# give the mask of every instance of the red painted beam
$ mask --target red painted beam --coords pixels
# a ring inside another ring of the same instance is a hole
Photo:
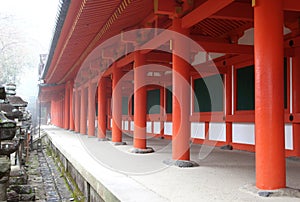
[[[253,61],[253,55],[238,55],[229,58],[225,58],[220,60],[219,59],[211,60],[208,61],[200,64],[194,65],[194,67],[196,71],[192,71],[191,74],[198,74],[198,72],[205,73],[225,73],[227,68],[228,67],[235,64],[241,63],[247,61]],[[218,68],[216,69],[211,67],[214,66]],[[218,71],[220,72],[217,72]]]
[[[175,8],[177,6],[174,0],[154,0],[154,12],[155,14],[166,15],[170,15],[174,14]]]
[[[219,0],[217,1],[213,0],[209,0],[204,3],[182,18],[182,27],[185,28],[189,28],[203,20],[208,17],[214,14],[219,11],[233,2],[233,0]]]
[[[284,45],[286,47],[290,47],[290,44],[292,40],[292,45],[293,43],[292,47],[300,47],[300,36],[296,36],[298,37],[290,38],[289,40],[285,40]]]
[[[300,11],[300,4],[299,0],[286,0],[282,3],[284,4],[283,7],[284,10],[293,11]]]
[[[146,56],[146,60],[150,62],[155,62],[168,63],[172,61],[172,54],[164,52],[155,52],[153,51],[149,53]]]
[[[56,91],[60,91],[64,89],[65,87],[65,85],[63,84],[59,85],[51,86],[41,86],[41,91],[43,92],[50,91],[51,92]]]
[[[141,53],[144,54],[145,54],[153,50],[154,50],[163,44],[164,44],[170,40],[171,39],[170,35],[170,31],[168,30],[164,31],[163,31],[156,36],[152,39],[147,42],[141,46],[140,50],[142,50]]]
[[[219,43],[201,41],[197,43],[206,51],[209,52],[224,53],[239,54],[254,54],[254,47],[251,45],[233,44]]]
[[[117,67],[123,67],[133,62],[134,56],[133,58],[134,54],[132,53],[131,53],[126,56],[117,61]]]
[[[237,20],[253,21],[253,15],[254,17],[253,9],[249,3],[235,2],[234,2],[227,7],[219,11],[211,16],[210,18],[220,19]]]

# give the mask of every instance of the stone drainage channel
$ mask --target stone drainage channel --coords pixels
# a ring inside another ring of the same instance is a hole
[[[52,158],[46,154],[45,153],[45,149],[43,149],[42,152],[38,152],[38,159],[40,167],[40,171],[43,182],[46,197],[46,201],[73,201],[74,199],[65,182],[62,175],[56,166]]]
[[[61,168],[60,163],[57,159],[52,157],[51,151],[45,148],[38,150],[32,150],[27,164],[25,167],[26,173],[28,176],[28,184],[31,188],[34,193],[35,197],[25,201],[43,201],[52,202],[75,201],[83,201],[83,197],[79,195],[74,195],[70,182],[66,176],[61,172]],[[8,191],[8,201],[22,201],[19,197],[18,200],[12,191]],[[13,166],[11,170],[20,170],[19,166]]]

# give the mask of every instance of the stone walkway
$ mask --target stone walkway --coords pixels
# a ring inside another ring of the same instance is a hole
[[[127,141],[127,145],[116,146],[109,141],[98,141],[97,138],[90,138],[86,135],[82,135],[52,126],[45,126],[44,129],[53,145],[57,148],[80,173],[105,201],[106,197],[103,190],[107,190],[118,199],[121,201],[134,202],[141,201],[145,202],[162,201],[182,202],[207,201],[288,201],[300,201],[298,194],[300,191],[300,177],[299,173],[300,163],[299,161],[286,160],[287,182],[287,187],[291,188],[298,193],[292,195],[279,192],[272,194],[268,197],[261,197],[257,190],[252,190],[255,186],[255,153],[234,150],[228,151],[215,147],[192,144],[190,149],[191,153],[191,160],[196,162],[201,166],[190,168],[180,168],[164,164],[163,161],[172,157],[172,146],[171,141],[154,138],[149,138],[146,143],[156,151],[150,154],[133,154],[129,151],[133,146],[132,137],[123,134],[123,141]]]

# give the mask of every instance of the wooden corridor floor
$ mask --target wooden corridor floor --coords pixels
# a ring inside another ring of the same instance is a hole
[[[100,189],[102,185],[107,189],[117,198],[121,201],[222,201],[300,201],[300,198],[285,196],[260,197],[255,191],[255,157],[254,153],[239,151],[229,151],[218,148],[198,145],[195,144],[191,145],[191,160],[196,162],[201,166],[192,168],[180,168],[173,166],[168,166],[162,162],[171,158],[171,141],[167,140],[150,138],[147,142],[148,146],[153,147],[156,153],[148,154],[133,154],[128,151],[132,148],[132,137],[124,134],[122,140],[127,142],[127,145],[115,146],[109,141],[98,141],[97,138],[92,138],[52,126],[43,126],[43,130],[47,133],[50,140],[76,168],[95,190]],[[288,159],[286,161],[287,175],[287,187],[296,189],[300,189],[300,161]]]

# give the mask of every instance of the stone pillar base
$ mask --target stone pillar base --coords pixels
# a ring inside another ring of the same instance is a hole
[[[168,160],[164,160],[163,163],[170,166],[174,166],[173,165],[181,168],[194,167],[198,167],[199,165],[199,164],[193,161],[182,160],[178,160],[166,159]]]
[[[98,141],[109,141],[111,139],[104,137],[106,138],[98,138]]]
[[[257,188],[254,184],[247,184],[240,188],[240,190],[256,195],[263,197],[288,197],[289,199],[293,198],[296,200],[300,198],[300,191],[299,189],[289,188],[290,187],[278,189],[272,190],[261,190]]]
[[[125,142],[111,142],[114,146],[127,145],[127,143]]]
[[[225,150],[233,150],[233,149],[232,145],[223,145],[225,146],[221,146],[220,149]]]
[[[133,148],[131,148],[130,151],[132,153],[142,154],[149,153],[153,153],[154,151],[154,149],[150,147],[145,148],[147,149]]]

